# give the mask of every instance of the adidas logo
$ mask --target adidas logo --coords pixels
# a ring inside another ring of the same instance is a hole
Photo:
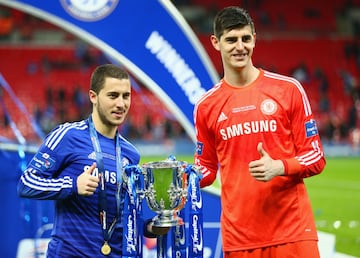
[[[220,122],[228,119],[228,118],[222,111],[218,118],[217,122]]]
[[[88,158],[91,159],[96,160],[96,155],[94,151],[88,155]]]

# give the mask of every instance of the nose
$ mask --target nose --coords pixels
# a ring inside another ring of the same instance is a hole
[[[238,40],[236,46],[237,49],[244,49],[244,43],[240,40]]]
[[[119,107],[124,107],[125,105],[125,101],[123,97],[121,96],[119,96],[116,101],[116,105]]]

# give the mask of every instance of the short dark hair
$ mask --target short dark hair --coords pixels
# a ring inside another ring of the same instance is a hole
[[[252,32],[255,33],[255,27],[252,19],[248,12],[244,9],[239,7],[233,6],[229,6],[231,7],[226,7],[217,13],[214,19],[213,28],[215,37],[216,36],[219,40],[226,30],[231,30],[237,28],[241,28],[247,25],[250,25],[251,27]]]
[[[91,76],[91,83],[90,88],[93,92],[94,91],[97,95],[104,86],[105,79],[108,77],[112,78],[123,79],[129,79],[129,74],[123,69],[115,65],[111,64],[105,64],[97,67],[93,72]]]

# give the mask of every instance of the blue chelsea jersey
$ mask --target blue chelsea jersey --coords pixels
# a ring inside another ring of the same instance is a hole
[[[103,257],[100,250],[104,240],[99,220],[98,198],[99,188],[92,196],[78,196],[76,183],[77,177],[91,166],[97,160],[90,136],[88,120],[84,120],[79,122],[67,123],[60,125],[50,132],[20,178],[18,186],[18,192],[21,197],[40,199],[55,200],[56,204],[54,227],[52,233],[52,239],[49,244],[48,251],[48,257]],[[117,189],[116,154],[116,141],[103,136],[98,133],[98,137],[103,157],[107,199],[107,219],[109,225],[116,216],[116,200],[115,193]],[[138,164],[140,159],[139,152],[133,145],[120,135],[117,136],[120,137],[121,157],[122,166]],[[121,223],[119,223],[109,242],[112,248],[111,257],[120,257],[121,249]],[[98,175],[97,167],[93,173],[94,177]]]

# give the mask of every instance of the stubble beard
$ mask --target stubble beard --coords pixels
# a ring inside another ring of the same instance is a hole
[[[105,125],[109,127],[116,127],[120,125],[123,121],[125,119],[120,120],[116,122],[112,122],[111,118],[111,114],[109,114],[109,118],[107,118],[106,113],[107,112],[103,110],[100,104],[99,102],[96,108],[100,121]]]

